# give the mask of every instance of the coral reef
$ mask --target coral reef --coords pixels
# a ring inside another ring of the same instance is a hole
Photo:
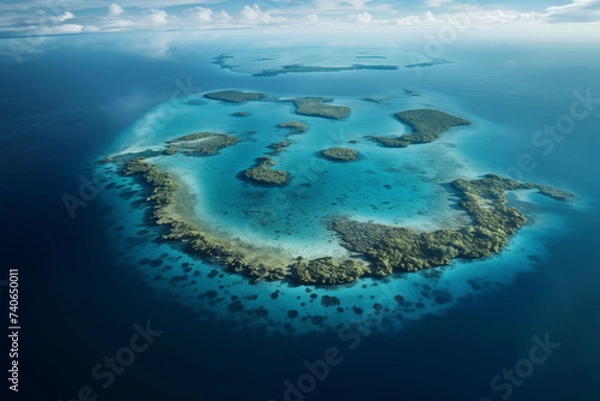
[[[186,150],[187,154],[210,155],[216,154],[222,149],[238,143],[240,139],[233,135],[209,132],[203,132],[199,133],[191,134],[167,141],[169,147],[163,152],[168,155],[176,153],[180,149]]]
[[[288,177],[288,172],[281,170],[275,170],[270,168],[277,164],[274,160],[266,156],[262,156],[256,159],[256,164],[255,166],[244,171],[240,177],[254,183],[265,185],[279,185],[286,184]]]
[[[169,227],[169,233],[163,236],[163,240],[175,240],[184,242],[191,253],[196,254],[211,262],[220,264],[235,272],[247,274],[255,282],[265,279],[270,281],[281,280],[288,276],[288,266],[277,264],[266,265],[252,260],[230,242],[213,238],[196,226],[185,221],[170,209],[175,202],[175,194],[179,187],[169,173],[159,171],[156,166],[145,161],[144,157],[137,157],[126,164],[122,172],[127,175],[141,175],[145,182],[153,188],[153,195],[147,198],[148,202],[155,203],[152,217],[158,225],[164,225]]]
[[[338,147],[333,147],[325,150],[320,153],[326,158],[333,161],[352,161],[357,159],[358,153],[356,150],[350,148]]]
[[[299,257],[291,266],[293,273],[293,277],[298,281],[305,284],[338,284],[349,283],[355,280],[359,277],[371,271],[365,263],[352,259],[347,259],[339,262],[331,257],[325,257],[307,261]]]

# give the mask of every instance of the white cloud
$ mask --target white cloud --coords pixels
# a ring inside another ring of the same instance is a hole
[[[222,0],[199,0],[191,7],[162,9],[153,7],[159,0],[149,0],[139,7],[133,7],[132,4],[142,4],[140,0],[117,0],[119,4],[114,3],[94,8],[96,16],[88,10],[78,11],[81,7],[79,0],[67,0],[69,5],[76,4],[74,9],[40,7],[25,11],[15,8],[10,12],[0,13],[0,34],[11,36],[70,34],[82,32],[107,32],[140,30],[175,31],[203,31],[208,32],[212,29],[235,29],[246,28],[259,29],[269,26],[275,26],[283,32],[298,29],[329,31],[341,29],[347,32],[355,28],[360,30],[396,32],[406,26],[411,27],[407,31],[415,32],[420,27],[426,30],[444,26],[456,26],[490,30],[497,28],[507,33],[514,32],[507,27],[529,27],[535,29],[541,26],[556,27],[553,23],[600,22],[600,0],[563,0],[569,4],[547,8],[544,13],[514,11],[509,8],[500,8],[489,6],[477,6],[451,0],[423,0],[418,3],[434,7],[449,4],[444,7],[422,13],[399,12],[393,9],[391,3],[384,4],[373,0],[316,0],[312,2],[292,0],[272,0],[279,7],[269,10],[263,9],[256,4],[244,6],[239,12],[231,15],[206,4],[218,2]],[[188,4],[188,0],[163,0],[163,4]],[[46,0],[24,0],[25,3],[41,2]],[[88,4],[96,6],[100,1],[90,0]]]
[[[411,15],[393,20],[393,24],[403,26],[420,25],[426,25],[431,23],[436,22],[436,19],[432,12],[428,11],[420,15]]]
[[[108,6],[109,11],[108,11],[110,16],[117,16],[121,15],[124,11],[124,9],[118,5],[114,3],[113,3]]]
[[[240,14],[240,18],[241,22],[256,24],[265,24],[280,23],[285,21],[285,18],[272,16],[270,13],[263,11],[260,8],[256,3],[252,7],[248,6],[244,6]]]
[[[304,17],[304,21],[309,24],[314,24],[318,23],[320,19],[318,15],[313,13],[314,14],[309,14]]]
[[[69,12],[66,12],[54,17],[55,21],[59,22],[63,23],[62,22],[75,18],[75,16],[73,13]]]
[[[453,1],[454,0],[425,0],[425,5],[431,7],[438,7],[446,3]]]
[[[369,23],[373,20],[373,16],[367,12],[365,10],[364,12],[351,15],[349,18],[352,21],[363,24]]]
[[[152,9],[145,11],[145,19],[148,21],[153,25],[163,25],[167,23],[168,21],[169,16],[167,12],[163,10]]]
[[[43,27],[38,31],[40,35],[55,35],[72,34],[76,34],[80,33],[84,30],[84,26],[77,24],[63,24],[63,25]]]
[[[600,22],[600,0],[572,0],[572,2],[567,5],[547,7],[545,16],[546,20],[550,22]]]
[[[219,22],[225,22],[229,21],[233,18],[224,11],[216,12],[209,8],[199,7],[194,8],[186,11],[187,15],[194,20],[204,23]]]

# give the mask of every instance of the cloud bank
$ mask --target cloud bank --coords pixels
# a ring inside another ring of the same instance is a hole
[[[407,9],[399,3],[379,0],[314,0],[310,2],[295,0],[268,0],[260,4],[244,4],[234,1],[209,0],[199,1],[183,0],[161,1],[122,0],[118,3],[107,4],[95,0],[79,1],[59,0],[48,6],[41,0],[28,0],[0,4],[0,36],[5,37],[48,35],[79,34],[91,32],[212,30],[232,29],[263,29],[267,28],[286,30],[302,29],[339,30],[363,29],[392,31],[401,27],[430,27],[468,23],[470,27],[485,29],[496,26],[556,26],[559,30],[561,24],[591,24],[600,27],[600,0],[573,0],[569,3],[539,10],[524,11],[460,2],[456,0],[425,0],[417,7]]]

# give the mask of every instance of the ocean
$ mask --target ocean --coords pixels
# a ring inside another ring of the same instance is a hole
[[[600,186],[597,182],[600,115],[600,60],[590,47],[571,45],[549,53],[544,44],[455,44],[442,55],[453,63],[421,68],[407,68],[411,43],[402,48],[298,45],[287,48],[250,46],[247,38],[171,44],[167,51],[156,44],[137,46],[144,35],[91,36],[54,38],[44,51],[17,62],[11,57],[3,58],[1,162],[4,264],[20,270],[22,329],[20,364],[22,396],[38,399],[71,400],[91,389],[99,399],[351,400],[367,398],[387,400],[596,400],[600,397],[597,336],[599,328],[594,250],[599,246],[597,202]],[[526,192],[508,197],[530,219],[500,255],[414,274],[381,280],[365,279],[350,287],[320,288],[263,282],[253,285],[242,277],[225,273],[158,240],[162,230],[149,223],[144,188],[136,181],[114,173],[115,166],[96,163],[108,155],[162,146],[167,139],[203,130],[233,133],[244,140],[216,156],[155,158],[158,165],[171,171],[192,190],[194,212],[215,229],[295,255],[344,254],[324,223],[332,213],[348,214],[362,220],[429,228],[460,223],[444,185],[452,179],[494,173],[569,190],[577,196],[568,204]],[[433,143],[401,149],[378,148],[364,137],[375,134],[393,135],[408,130],[390,116],[397,110],[424,107],[437,108],[472,121],[472,126],[455,128]],[[295,116],[290,102],[258,102],[233,105],[204,100],[202,94],[224,88],[264,92],[274,97],[323,96],[353,109],[347,122]],[[294,144],[274,159],[293,175],[287,188],[257,188],[234,177],[285,135],[274,125],[293,118],[309,124],[308,133],[290,137]],[[117,355],[147,323],[161,334],[109,383],[93,372],[98,363]],[[400,65],[397,71],[354,71],[254,77],[250,73],[287,64],[346,66],[355,62]],[[353,138],[363,158],[352,164],[331,164],[313,154],[317,150],[346,143]],[[291,202],[260,230],[244,230],[249,210],[267,214],[273,196],[284,193]],[[532,364],[531,348],[551,339],[543,363]],[[215,55],[230,53],[232,70],[211,63]],[[319,302],[325,294],[339,298],[343,312]],[[65,194],[85,202],[70,214],[64,203]],[[393,297],[400,294],[415,307],[398,306]],[[506,368],[523,373],[513,381],[503,376]],[[301,190],[302,165],[311,187]],[[238,110],[253,113],[244,119],[230,115]],[[554,137],[537,133],[556,125]],[[363,101],[363,96],[386,99],[380,103]],[[589,111],[583,118],[568,118],[575,112]],[[420,96],[410,96],[403,89],[418,91]],[[374,59],[356,58],[367,55],[387,57]],[[441,291],[445,302],[434,300]]]

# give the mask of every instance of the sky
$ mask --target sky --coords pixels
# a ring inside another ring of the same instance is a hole
[[[117,0],[113,3],[95,0],[3,0],[0,4],[0,37],[15,37],[47,35],[83,34],[97,32],[152,31],[177,31],[270,29],[315,31],[326,30],[340,31],[347,30],[380,30],[393,31],[408,27],[415,28],[449,25],[460,27],[467,24],[471,27],[510,29],[517,27],[550,27],[554,31],[566,29],[572,32],[575,26],[585,27],[585,32],[600,32],[600,0],[506,0],[502,2],[494,2],[487,0],[428,0],[406,1],[371,0],[234,0]]]

